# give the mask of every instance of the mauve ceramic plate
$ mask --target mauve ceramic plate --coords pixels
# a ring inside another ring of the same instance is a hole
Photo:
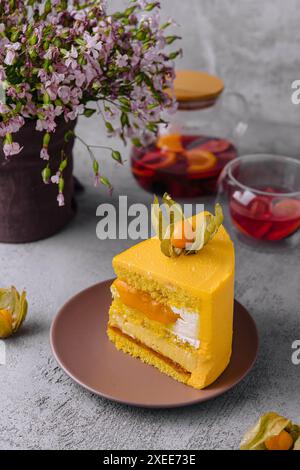
[[[258,348],[258,333],[253,319],[243,306],[235,300],[234,323],[233,352],[229,366],[215,382],[204,390],[197,390],[180,383],[159,372],[156,368],[145,364],[139,360],[117,350],[107,337],[106,332],[108,317],[108,312],[111,301],[110,286],[113,280],[108,280],[91,287],[81,292],[67,302],[54,319],[51,327],[50,340],[53,353],[59,365],[76,382],[92,392],[111,400],[135,406],[154,408],[167,408],[185,406],[208,400],[226,392],[243,379],[253,366],[256,359]]]

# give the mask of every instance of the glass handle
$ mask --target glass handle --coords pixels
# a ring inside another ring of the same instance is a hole
[[[237,143],[244,136],[248,128],[249,114],[249,106],[248,102],[245,97],[241,94],[236,92],[232,92],[228,91],[230,92],[225,92],[223,96],[221,97],[219,106],[225,110],[226,110],[226,119],[231,121],[232,137]]]
[[[229,162],[223,169],[218,178],[217,183],[217,200],[220,199],[221,195],[228,195],[232,189],[235,185],[230,176],[228,173],[232,165],[230,164],[233,162]]]

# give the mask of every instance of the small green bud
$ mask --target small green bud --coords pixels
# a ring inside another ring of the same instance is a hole
[[[117,162],[122,163],[122,159],[121,155],[119,151],[113,150],[112,153],[112,158],[117,161]]]
[[[51,0],[47,0],[45,4],[44,13],[46,15],[50,13],[52,8],[51,5]]]
[[[68,130],[65,134],[64,136],[64,140],[66,143],[70,141],[71,138],[74,138],[75,135],[73,131],[72,130]]]
[[[100,179],[101,183],[106,186],[110,188],[111,188],[111,185],[108,179],[104,176],[103,175]]]
[[[136,138],[132,138],[132,142],[134,146],[138,148],[142,147],[142,143],[141,143],[140,139]]]
[[[55,38],[53,42],[53,43],[56,47],[60,48],[61,44],[61,42],[59,38]]]
[[[127,114],[128,113],[122,112],[121,117],[121,121],[122,127],[128,126],[130,125],[129,118]]]
[[[51,171],[48,165],[42,170],[42,178],[44,183],[47,184],[49,183],[51,176]]]
[[[61,161],[59,168],[59,171],[62,173],[65,169],[67,167],[68,161],[66,157],[65,159]]]
[[[165,37],[166,44],[170,45],[175,41],[178,39],[181,39],[180,36],[172,35],[174,36],[169,36]]]
[[[19,37],[19,33],[18,31],[14,31],[11,36],[11,40],[12,42],[16,42],[17,41]]]
[[[5,136],[4,140],[4,144],[11,144],[13,143],[12,136],[10,133],[7,133]]]
[[[145,11],[150,12],[148,11],[152,11],[155,8],[159,6],[159,2],[154,2],[149,4],[145,7]]]
[[[93,170],[96,176],[97,175],[99,174],[99,164],[97,160],[95,158],[93,161]]]
[[[48,147],[51,137],[49,133],[45,133],[43,139],[43,147]]]
[[[37,53],[35,49],[34,48],[30,48],[29,51],[29,55],[31,59],[31,60],[35,60],[37,57]]]
[[[43,97],[43,103],[46,105],[50,104],[51,100],[49,94],[46,92]]]
[[[36,34],[33,34],[29,39],[28,41],[31,46],[35,46],[33,45],[37,44],[38,40],[38,38]]]
[[[141,30],[139,30],[136,35],[136,38],[140,41],[144,41],[147,37],[147,33],[145,31]]]
[[[105,125],[108,131],[110,132],[114,132],[114,129],[111,123],[107,121],[105,121]]]
[[[64,183],[65,185],[63,177],[61,177],[60,176],[58,185],[59,193],[63,193],[64,187]]]
[[[175,60],[178,56],[182,54],[182,50],[180,50],[170,53],[168,57],[169,57],[169,60]]]
[[[85,117],[91,117],[96,111],[95,109],[87,108],[85,108],[84,111],[84,113],[83,113]]]

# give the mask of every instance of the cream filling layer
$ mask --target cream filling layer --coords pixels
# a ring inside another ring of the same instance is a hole
[[[199,314],[195,312],[191,312],[184,309],[179,309],[175,307],[171,307],[173,312],[180,315],[180,317],[169,330],[182,341],[188,343],[192,346],[198,349],[200,345],[199,335],[200,323],[200,318]]]

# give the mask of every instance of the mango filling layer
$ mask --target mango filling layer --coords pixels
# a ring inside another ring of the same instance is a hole
[[[171,308],[167,306],[153,300],[149,294],[130,286],[125,282],[117,278],[112,285],[116,288],[121,300],[125,305],[129,307],[137,310],[142,313],[151,320],[157,321],[161,323],[166,325],[175,323],[180,316],[180,315],[174,313]]]

